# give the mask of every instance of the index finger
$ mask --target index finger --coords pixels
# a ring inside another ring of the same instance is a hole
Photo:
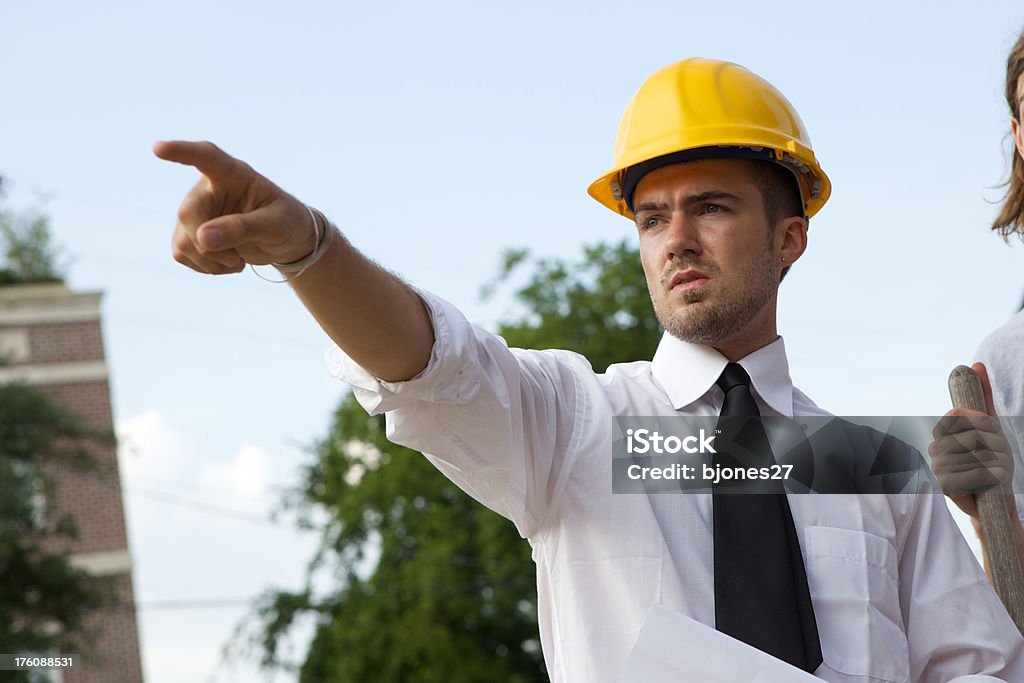
[[[153,151],[155,155],[162,159],[194,167],[213,182],[223,178],[231,173],[236,169],[239,162],[211,142],[173,141],[161,141],[154,144]]]

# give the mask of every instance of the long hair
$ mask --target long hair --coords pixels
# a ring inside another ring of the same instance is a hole
[[[1005,239],[1017,232],[1024,240],[1024,159],[1014,146],[1012,154],[1010,176],[1006,184],[1008,188],[1001,209],[991,228]],[[1024,32],[1022,32],[1008,56],[1007,63],[1005,94],[1011,117],[1018,120],[1018,125],[1024,126],[1020,112],[1020,98],[1022,94],[1018,87],[1024,74]]]

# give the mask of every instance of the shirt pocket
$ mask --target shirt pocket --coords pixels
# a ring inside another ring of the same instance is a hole
[[[830,527],[812,526],[805,529],[804,546],[805,564],[825,665],[840,673],[893,683],[905,682],[909,677],[908,645],[899,602],[897,554],[892,545],[884,538],[862,531]]]

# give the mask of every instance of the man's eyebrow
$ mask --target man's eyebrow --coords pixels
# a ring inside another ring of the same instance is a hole
[[[723,200],[728,200],[737,203],[743,203],[743,199],[739,196],[722,190],[710,190],[685,197],[683,200],[683,206],[689,206],[710,201]],[[666,202],[645,201],[636,206],[634,213],[648,211],[665,210],[670,205]]]
[[[668,206],[668,204],[664,202],[653,202],[647,201],[636,206],[634,213],[638,213],[644,211],[665,210]]]
[[[722,190],[711,190],[694,195],[691,195],[685,198],[684,205],[690,205],[717,200],[728,200],[737,203],[742,203],[743,199],[739,196]]]

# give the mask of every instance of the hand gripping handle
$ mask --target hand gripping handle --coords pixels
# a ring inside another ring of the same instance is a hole
[[[975,493],[980,524],[992,575],[993,584],[997,594],[1020,631],[1024,634],[1024,579],[1005,496],[1008,492],[1001,484]],[[988,413],[980,378],[971,368],[961,365],[951,372],[948,383],[953,406]]]

